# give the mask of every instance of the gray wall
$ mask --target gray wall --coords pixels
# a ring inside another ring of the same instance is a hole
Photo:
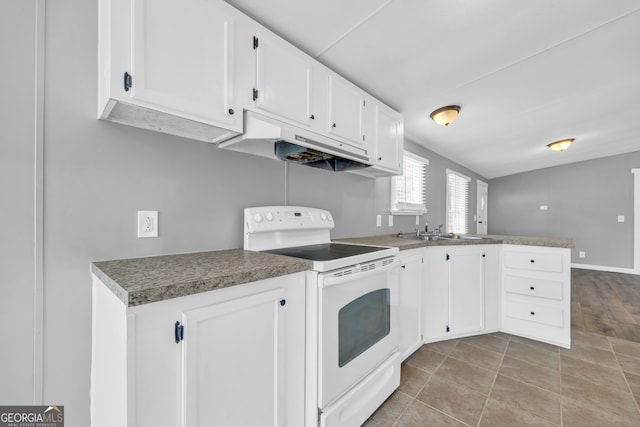
[[[632,153],[566,165],[493,179],[489,184],[489,207],[488,222],[490,234],[503,234],[553,236],[564,236],[573,238],[576,246],[572,253],[572,262],[603,267],[633,268],[633,176],[630,169],[640,167],[640,151]],[[586,251],[586,259],[578,258],[578,251]],[[545,212],[539,210],[539,205],[547,205],[550,209]],[[618,215],[624,215],[625,223],[617,222]]]
[[[89,426],[89,384],[91,328],[91,293],[89,267],[91,261],[242,247],[242,208],[250,206],[287,203],[327,208],[334,214],[337,225],[332,237],[360,236],[414,230],[416,217],[394,217],[395,227],[386,227],[389,208],[389,178],[375,180],[347,174],[336,174],[295,165],[288,167],[288,198],[285,194],[285,163],[222,150],[214,146],[96,120],[97,86],[97,1],[67,0],[46,2],[46,68],[44,90],[44,256],[44,403],[64,404],[68,426]],[[3,263],[3,281],[0,298],[2,321],[15,327],[20,338],[11,342],[11,354],[2,352],[2,390],[8,392],[12,399],[0,398],[3,403],[19,400],[26,403],[32,385],[23,379],[28,377],[33,349],[33,280],[28,277],[33,272],[33,152],[28,148],[33,138],[33,107],[29,107],[34,85],[29,56],[33,54],[33,39],[16,37],[17,30],[32,31],[32,15],[5,13],[4,5],[23,2],[3,2],[2,27],[12,32],[1,40],[11,40],[13,56],[24,54],[19,81],[2,79],[4,94],[2,109],[12,109],[15,124],[2,139],[2,165],[3,223],[2,258],[13,264],[7,276]],[[408,148],[429,159],[429,212],[420,222],[427,220],[432,224],[444,223],[444,169],[450,166],[476,179],[473,173],[409,142]],[[159,239],[136,239],[136,210],[159,210]],[[375,227],[375,214],[384,214],[383,227]],[[475,186],[471,184],[472,207],[475,207]],[[5,19],[18,25],[5,28]],[[14,103],[15,98],[25,102],[25,106]]]
[[[35,231],[35,142],[36,14],[35,1],[3,1],[0,16],[0,56],[2,60],[2,77],[0,81],[0,92],[2,96],[0,103],[0,299],[0,324],[3,328],[0,349],[0,404],[29,404],[33,401],[34,379],[34,327],[35,267],[34,247]]]

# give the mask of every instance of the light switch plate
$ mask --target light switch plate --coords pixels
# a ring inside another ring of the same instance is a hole
[[[388,217],[388,226],[391,227],[393,226],[393,217],[394,216],[390,215]]]
[[[586,254],[585,251],[579,251],[579,258],[583,258],[582,259],[586,258]]]
[[[539,210],[542,211],[548,211],[549,208],[548,205],[540,205]]]
[[[376,225],[377,227],[381,227],[382,223],[382,215],[378,214],[377,216],[376,214]]]
[[[623,215],[619,215],[617,220],[620,224],[621,223],[625,222],[625,216]]]

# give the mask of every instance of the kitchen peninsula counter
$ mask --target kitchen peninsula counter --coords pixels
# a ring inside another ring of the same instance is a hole
[[[295,273],[312,269],[311,261],[277,255],[235,249],[225,250],[118,260],[91,263],[91,272],[103,282],[125,305],[130,307],[242,284]]]

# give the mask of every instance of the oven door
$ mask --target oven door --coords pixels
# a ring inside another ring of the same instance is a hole
[[[319,375],[319,407],[324,408],[351,388],[379,366],[398,348],[398,269],[399,263],[397,257],[392,257],[318,275],[319,295]]]

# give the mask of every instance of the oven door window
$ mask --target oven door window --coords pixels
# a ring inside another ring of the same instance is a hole
[[[390,333],[390,290],[386,288],[373,291],[359,297],[340,309],[338,322],[339,328],[339,367],[341,368],[381,340]]]

